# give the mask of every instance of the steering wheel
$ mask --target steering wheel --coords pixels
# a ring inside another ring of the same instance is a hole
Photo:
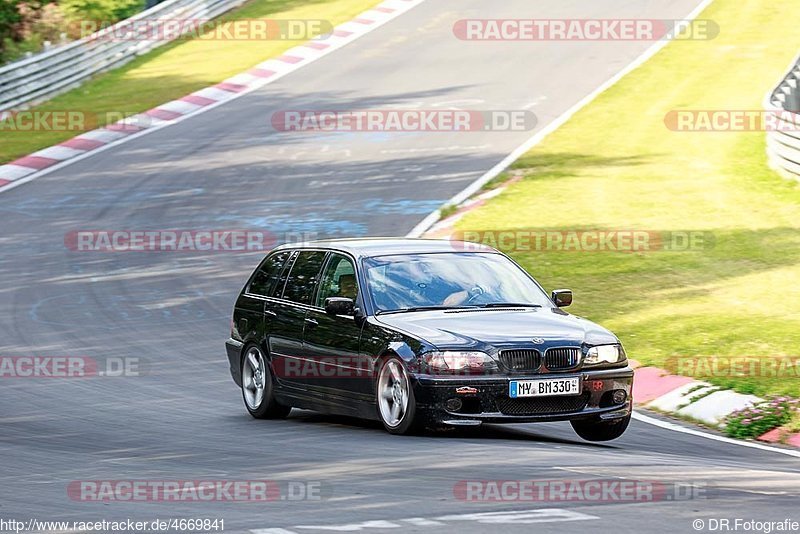
[[[480,286],[476,285],[468,291],[468,297],[466,301],[467,304],[473,304],[476,299],[485,294],[485,290]]]

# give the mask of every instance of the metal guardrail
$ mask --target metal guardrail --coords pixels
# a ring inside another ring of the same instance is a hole
[[[162,38],[144,40],[135,38],[127,39],[113,38],[136,29],[137,21],[174,19],[187,20],[207,20],[220,15],[242,4],[246,0],[168,0],[130,18],[81,39],[28,58],[10,63],[0,68],[0,110],[10,110],[43,101],[79,85],[95,74],[120,66],[140,55],[169,42]],[[193,31],[187,23],[186,31]]]
[[[764,103],[765,111],[777,114],[776,128],[767,131],[767,152],[769,165],[785,176],[800,180],[800,56],[798,56],[789,70],[775,89],[768,94]]]

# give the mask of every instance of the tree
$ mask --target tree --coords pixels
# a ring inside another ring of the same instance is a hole
[[[22,16],[18,8],[21,0],[0,0],[0,58],[2,58],[7,47],[7,42],[13,40],[18,37],[18,28],[22,21]]]

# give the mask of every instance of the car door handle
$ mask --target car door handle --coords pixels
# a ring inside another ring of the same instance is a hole
[[[264,313],[266,316],[273,317],[277,317],[277,313],[271,310],[265,310]]]
[[[318,321],[312,318],[305,318],[305,321],[310,328],[312,328],[318,326]]]

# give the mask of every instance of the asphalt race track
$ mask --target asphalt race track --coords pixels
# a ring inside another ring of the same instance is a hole
[[[545,0],[429,0],[373,33],[262,89],[200,115],[77,162],[1,195],[0,355],[76,356],[139,359],[141,376],[65,379],[3,379],[0,391],[0,518],[74,521],[203,517],[225,519],[225,532],[349,531],[480,532],[493,528],[571,532],[693,532],[693,519],[741,518],[782,520],[796,512],[800,489],[800,465],[796,458],[669,431],[636,421],[622,439],[601,446],[580,441],[567,424],[494,426],[409,437],[388,436],[377,424],[296,411],[285,421],[251,420],[228,373],[224,350],[233,300],[261,253],[98,253],[69,251],[63,237],[72,230],[203,229],[265,228],[278,236],[303,231],[323,236],[401,235],[528,139],[534,131],[377,134],[318,134],[274,131],[268,118],[276,111],[291,109],[445,108],[531,110],[542,128],[640,55],[650,42],[493,43],[460,41],[452,36],[452,22],[462,18],[683,18],[699,0]],[[72,480],[266,480],[302,482],[320,490],[321,499],[277,500],[268,503],[76,502],[66,492]],[[690,500],[657,499],[653,502],[466,502],[453,495],[459,480],[591,479],[628,478],[702,487]]]

